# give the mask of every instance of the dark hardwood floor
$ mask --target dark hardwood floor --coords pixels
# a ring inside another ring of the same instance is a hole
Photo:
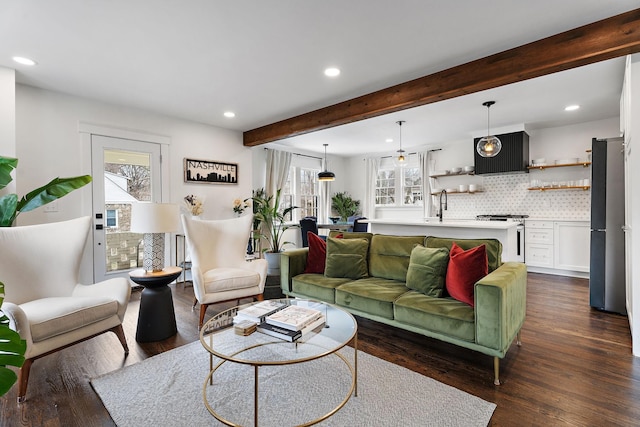
[[[587,280],[529,273],[528,286],[527,319],[522,331],[522,347],[513,346],[501,364],[502,386],[493,386],[492,357],[374,322],[358,318],[360,349],[497,404],[490,426],[629,426],[640,425],[640,360],[631,355],[629,325],[626,317],[592,310],[588,305],[588,284]],[[172,285],[179,333],[163,342],[141,344],[134,341],[140,293],[134,292],[125,319],[125,328],[131,352],[126,359],[115,335],[106,334],[38,360],[33,364],[26,403],[16,404],[16,387],[0,399],[0,426],[114,426],[113,422],[89,383],[91,378],[197,340],[197,311],[191,311],[193,289]],[[181,405],[169,396],[165,396],[168,405]]]

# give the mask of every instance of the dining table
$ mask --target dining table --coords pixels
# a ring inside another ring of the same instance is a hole
[[[353,222],[339,222],[335,223],[331,222],[329,223],[318,223],[317,226],[319,230],[322,229],[327,229],[331,231],[347,231],[353,228]]]

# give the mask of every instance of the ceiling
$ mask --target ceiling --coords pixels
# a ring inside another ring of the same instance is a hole
[[[500,0],[443,2],[435,0],[358,0],[346,1],[252,0],[239,1],[203,0],[58,0],[51,2],[32,0],[4,0],[0,4],[0,66],[16,69],[16,78],[19,83],[181,118],[239,131],[245,131],[430,74],[639,7],[637,0],[577,0],[522,2]],[[624,62],[617,59],[520,83],[277,142],[319,153],[328,142],[330,154],[347,155],[395,150],[398,136],[397,120],[406,120],[402,134],[403,148],[463,139],[484,132],[487,120],[484,100],[498,101],[491,109],[491,130],[523,124],[529,129],[581,122],[617,116]],[[34,68],[13,63],[12,56],[27,56],[39,62]],[[335,65],[343,71],[336,79],[323,76],[324,68]],[[579,103],[583,108],[570,114],[562,110],[569,103]],[[233,119],[222,116],[225,110],[237,113]],[[392,144],[384,142],[389,137],[397,140]]]

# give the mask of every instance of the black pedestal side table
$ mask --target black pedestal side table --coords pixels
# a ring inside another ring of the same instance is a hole
[[[177,333],[175,314],[171,290],[167,285],[177,279],[183,270],[179,267],[168,267],[158,272],[147,272],[141,268],[128,273],[132,281],[144,287],[141,296],[136,335],[136,341],[143,342],[161,341]]]

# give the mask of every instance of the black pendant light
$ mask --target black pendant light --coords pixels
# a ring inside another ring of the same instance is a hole
[[[493,157],[497,155],[501,150],[502,146],[500,139],[495,136],[492,136],[490,132],[490,120],[489,111],[491,106],[495,104],[495,101],[488,101],[481,104],[487,107],[487,135],[479,140],[476,147],[478,154],[483,157]]]
[[[325,168],[323,172],[319,172],[318,175],[318,180],[321,181],[334,181],[335,179],[335,175],[334,173],[327,170],[327,165],[326,148],[329,144],[323,144],[325,153],[324,162],[324,166]]]
[[[398,121],[396,122],[399,126],[399,150],[397,150],[398,156],[394,158],[394,162],[395,166],[399,167],[403,167],[407,165],[407,160],[405,154],[404,156],[405,150],[402,149],[402,124],[406,122],[404,121]]]

